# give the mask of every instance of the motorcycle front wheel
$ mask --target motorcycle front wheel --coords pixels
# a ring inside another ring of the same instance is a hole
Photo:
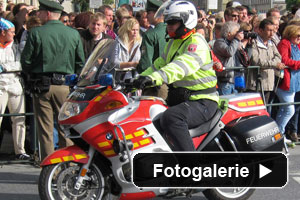
[[[203,191],[203,193],[207,199],[212,200],[245,200],[249,198],[253,193],[256,190],[245,187],[241,187],[243,188],[232,188],[228,189],[224,188],[220,188],[210,189]]]
[[[53,165],[44,166],[41,172],[39,179],[39,186],[38,186],[40,198],[44,200],[61,200],[66,199],[89,200],[97,200],[102,198],[105,192],[105,179],[102,173],[96,165],[92,164],[89,170],[86,175],[86,180],[84,180],[82,185],[80,189],[76,190],[74,187],[79,173],[82,165],[81,163],[68,162],[64,162]]]

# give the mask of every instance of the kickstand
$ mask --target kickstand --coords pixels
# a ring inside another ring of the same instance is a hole
[[[284,148],[287,156],[288,154],[289,156],[289,152],[288,147],[286,142],[282,142],[284,143]]]

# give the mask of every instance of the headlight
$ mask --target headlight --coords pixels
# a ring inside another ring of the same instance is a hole
[[[84,102],[75,102],[77,103],[71,102],[65,102],[60,110],[58,118],[59,121],[62,121],[74,116],[78,115],[83,112],[83,111],[88,105],[88,103]]]

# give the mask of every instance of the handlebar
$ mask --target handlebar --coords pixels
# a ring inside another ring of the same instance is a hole
[[[133,83],[135,79],[136,78],[128,78],[130,79],[125,79],[124,81],[119,83],[120,87],[121,85],[121,90],[125,92],[126,93],[130,93],[134,92],[135,89],[138,89],[134,87]]]

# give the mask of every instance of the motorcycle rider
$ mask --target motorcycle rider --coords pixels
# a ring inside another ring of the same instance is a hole
[[[167,102],[170,107],[162,115],[160,122],[166,136],[173,147],[173,151],[195,151],[192,139],[189,134],[189,129],[194,128],[210,120],[216,112],[218,105],[219,96],[216,90],[217,79],[214,71],[212,67],[213,63],[208,44],[200,34],[195,32],[195,28],[197,24],[197,12],[195,6],[191,3],[184,0],[179,1],[173,1],[164,3],[160,9],[166,8],[163,11],[164,18],[167,25],[167,31],[170,38],[161,57],[157,58],[152,66],[142,73],[140,77],[134,81],[135,87],[143,89],[147,86],[158,86],[164,83],[169,84],[169,92]],[[158,9],[157,14],[161,11]]]

